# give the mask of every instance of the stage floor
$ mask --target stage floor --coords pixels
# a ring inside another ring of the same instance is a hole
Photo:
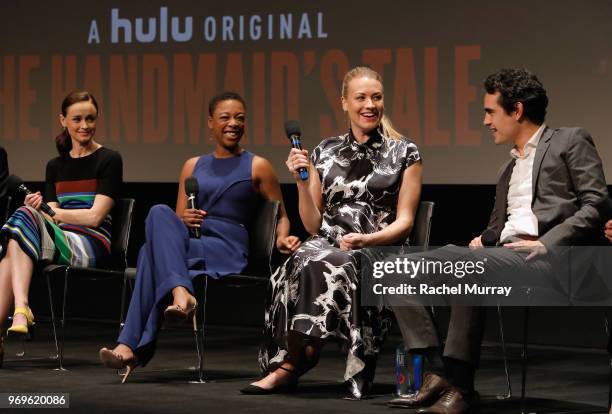
[[[259,376],[256,355],[260,338],[257,330],[249,328],[228,328],[212,327],[207,332],[205,362],[207,384],[188,383],[196,378],[194,337],[188,328],[161,331],[157,355],[146,368],[138,368],[123,385],[114,370],[103,368],[98,361],[98,348],[112,345],[118,328],[108,323],[69,321],[65,351],[66,372],[56,371],[57,361],[49,358],[54,352],[48,324],[38,323],[35,341],[27,343],[25,358],[16,357],[22,342],[7,338],[4,367],[0,371],[0,392],[61,392],[70,394],[71,412],[96,413],[266,413],[375,413],[408,412],[388,408],[386,404],[394,390],[394,349],[401,339],[392,337],[387,343],[379,360],[373,398],[360,401],[344,400],[342,383],[344,359],[337,343],[329,343],[324,349],[319,366],[301,379],[298,393],[288,395],[252,396],[241,395],[238,390]],[[540,413],[583,412],[606,412],[609,370],[606,352],[597,350],[537,348],[531,347],[527,381],[528,411]],[[484,346],[482,366],[477,375],[477,386],[482,398],[481,413],[520,413],[520,348],[514,345],[508,349],[514,398],[504,401],[497,400],[495,395],[505,393],[506,386],[500,348],[491,343]],[[23,409],[1,411],[23,413]]]

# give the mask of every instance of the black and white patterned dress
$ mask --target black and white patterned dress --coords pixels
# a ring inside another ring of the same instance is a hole
[[[325,139],[312,152],[311,159],[318,172],[322,187],[323,214],[321,227],[318,234],[309,238],[293,254],[271,277],[271,287],[265,313],[265,344],[259,356],[261,368],[265,372],[273,370],[287,358],[286,335],[291,329],[316,338],[338,337],[349,341],[349,351],[344,379],[347,380],[364,369],[364,356],[377,354],[379,346],[387,331],[388,321],[380,309],[362,307],[358,319],[353,315],[352,294],[359,282],[358,251],[343,251],[338,248],[342,237],[350,232],[366,234],[379,231],[394,221],[402,175],[405,169],[421,159],[416,144],[406,139],[391,139],[376,133],[364,144],[358,143],[350,132],[341,136]]]

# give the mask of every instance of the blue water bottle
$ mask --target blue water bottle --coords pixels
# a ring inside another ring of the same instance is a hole
[[[419,391],[421,389],[423,377],[423,356],[416,354],[412,356],[413,386],[411,391],[415,392]]]

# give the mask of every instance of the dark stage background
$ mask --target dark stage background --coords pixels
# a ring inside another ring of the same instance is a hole
[[[482,80],[501,67],[527,67],[539,76],[551,97],[547,122],[552,126],[582,126],[591,132],[602,156],[608,179],[612,176],[612,141],[608,139],[612,85],[612,2],[605,0],[582,2],[566,0],[520,0],[509,2],[439,0],[435,2],[379,0],[323,1],[260,1],[204,2],[151,0],[122,2],[103,0],[90,3],[85,11],[79,1],[4,0],[0,15],[0,143],[9,151],[11,170],[28,180],[41,180],[45,164],[54,152],[52,138],[60,132],[58,117],[61,100],[71,90],[82,87],[93,92],[101,108],[96,139],[123,154],[125,182],[175,182],[184,160],[213,149],[206,126],[207,101],[225,88],[244,94],[248,109],[245,148],[265,157],[276,166],[284,165],[287,144],[282,127],[285,119],[300,119],[306,148],[312,149],[322,138],[346,132],[348,124],[340,106],[340,86],[343,74],[351,67],[361,64],[370,65],[384,76],[385,109],[398,129],[417,143],[425,161],[424,180],[425,184],[492,184],[508,152],[495,147],[487,130],[482,127]],[[291,180],[285,169],[277,169],[282,182]],[[28,154],[28,158],[14,159],[14,154]]]
[[[422,200],[430,200],[436,203],[432,226],[431,245],[438,246],[450,243],[464,245],[482,230],[488,221],[488,216],[492,207],[495,187],[491,185],[423,185]],[[534,344],[583,347],[604,349],[607,343],[604,327],[603,308],[551,308],[537,307],[532,309],[530,320],[530,343]],[[256,287],[241,289],[221,289],[209,291],[209,298],[207,319],[214,324],[244,326],[260,326],[263,320],[265,289]],[[68,317],[115,319],[119,317],[121,286],[119,282],[111,281],[100,283],[74,280],[69,284]],[[175,208],[177,185],[168,183],[125,183],[123,195],[137,199],[130,243],[129,265],[135,266],[138,250],[144,241],[144,220],[150,207],[161,202]],[[304,239],[306,234],[299,219],[297,205],[297,191],[294,184],[282,184],[282,192],[292,224],[292,233]],[[520,343],[522,339],[523,308],[504,308],[504,318],[506,341]],[[46,286],[42,278],[34,279],[31,300],[35,314],[49,314]],[[496,309],[490,309],[485,339],[497,342],[499,338]],[[439,321],[444,326],[447,322],[447,309],[439,308]],[[42,182],[30,182],[32,189],[41,188]],[[59,294],[62,286],[61,281],[57,279],[55,292]],[[278,263],[284,258],[277,255],[274,260]]]

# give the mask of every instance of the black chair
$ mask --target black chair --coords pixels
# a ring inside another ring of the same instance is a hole
[[[608,377],[608,402],[607,407],[609,411],[612,406],[612,336],[611,321],[609,315],[605,312],[604,319],[604,323],[606,335],[608,340],[606,348],[608,355],[608,366],[609,370]]]
[[[578,272],[578,268],[573,267],[567,274],[568,280],[568,292],[564,293],[560,288],[527,286],[521,287],[527,300],[527,306],[523,306],[523,333],[521,355],[521,393],[520,402],[522,414],[529,412],[527,408],[526,388],[528,357],[528,350],[529,318],[532,304],[543,303],[560,306],[572,305],[577,306],[591,306],[598,304],[605,307],[609,307],[612,293],[609,287],[605,284],[598,284],[596,289],[591,289],[591,295],[595,292],[595,296],[581,296],[578,290],[574,291],[571,286],[572,273]],[[612,402],[612,340],[609,315],[604,311],[604,329],[608,340],[607,345],[608,359],[610,372],[608,378],[608,411]],[[604,269],[609,269],[610,259],[607,249],[598,255],[592,257],[590,263],[606,258],[606,264],[599,264]],[[502,331],[503,356],[507,378],[507,355]],[[571,411],[575,414],[589,413],[593,411]],[[565,255],[571,258],[573,250],[569,249]],[[498,305],[499,318],[501,328],[501,309]],[[587,273],[592,277],[596,277],[597,273]],[[568,258],[568,262],[573,262]]]
[[[7,195],[5,201],[4,206],[2,206],[2,211],[0,211],[0,215],[2,218],[2,224],[4,224],[7,220],[12,212],[14,208],[13,203],[13,198],[11,195]]]
[[[430,201],[421,201],[416,212],[413,227],[409,236],[405,241],[405,246],[410,246],[410,251],[412,252],[428,250],[429,246],[432,220],[435,203]],[[360,283],[356,289],[352,291],[352,301],[354,310],[361,308],[361,291],[362,287]],[[352,319],[351,323],[356,326],[361,326],[363,322],[361,316],[361,312],[354,311],[352,315]],[[366,366],[370,366],[371,370],[366,374],[364,369],[365,377],[373,377],[376,364],[374,358],[370,362],[366,362]],[[353,398],[359,399],[364,396],[355,394]],[[346,354],[347,350],[342,343],[341,348]],[[363,391],[355,389],[355,392],[361,393]],[[431,309],[433,315],[433,307]]]
[[[272,272],[271,263],[272,254],[275,248],[276,232],[280,202],[271,200],[262,200],[253,216],[254,220],[249,227],[249,255],[247,267],[243,273],[235,275],[231,275],[217,279],[206,277],[201,277],[196,280],[200,285],[195,287],[201,292],[199,303],[203,305],[198,307],[197,324],[194,328],[194,333],[196,344],[198,377],[197,382],[204,382],[204,349],[207,297],[208,285],[221,286],[232,288],[237,288],[267,285]]]
[[[435,203],[430,201],[421,201],[415,217],[413,228],[409,237],[408,241],[411,246],[422,247],[423,250],[427,250],[429,247],[432,220]]]
[[[425,251],[429,248],[431,228],[433,214],[435,203],[430,201],[421,201],[418,208],[413,228],[411,233],[407,241],[410,245],[415,247],[419,250]],[[504,331],[501,307],[497,306],[498,320],[503,356],[504,354],[504,369],[506,378],[507,388],[506,394],[497,396],[498,399],[507,399],[511,398],[512,394],[511,386],[508,363],[506,356],[506,349],[504,335]],[[435,310],[433,306],[430,306],[430,312],[435,321]],[[612,366],[612,357],[611,359],[611,368]]]
[[[68,283],[70,274],[86,280],[107,280],[113,278],[119,278],[124,279],[124,274],[127,267],[127,253],[135,199],[117,199],[111,213],[113,223],[111,238],[111,255],[109,263],[105,267],[87,268],[65,265],[50,264],[43,267],[42,272],[46,277],[49,299],[53,333],[59,366],[58,370],[64,370],[63,361]],[[63,284],[62,315],[60,323],[60,336],[58,341],[51,283],[51,277],[57,274],[63,274]]]

